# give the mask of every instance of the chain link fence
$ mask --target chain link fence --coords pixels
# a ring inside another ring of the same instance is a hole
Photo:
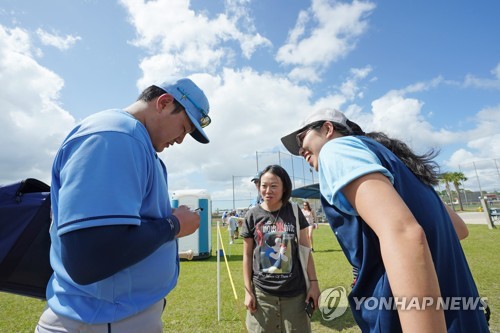
[[[302,157],[295,156],[288,153],[278,152],[256,152],[255,157],[256,168],[254,174],[244,175],[231,175],[231,179],[232,189],[231,188],[232,197],[224,199],[212,199],[213,206],[216,210],[214,215],[217,216],[228,210],[233,210],[240,214],[244,214],[247,209],[255,204],[258,193],[255,185],[250,182],[257,172],[262,170],[269,165],[274,164],[281,165],[288,173],[292,181],[293,189],[298,188],[306,185],[313,184],[318,182],[318,176],[315,170],[308,165]],[[320,205],[319,200],[310,199],[311,209],[320,209]],[[303,200],[297,198],[296,202],[301,203]]]
[[[499,172],[500,159],[492,159],[475,161],[468,163],[459,164],[459,172],[461,172],[467,177],[467,181],[463,182],[462,187],[467,190],[479,191],[483,196],[490,193],[500,192],[500,170]]]
[[[449,170],[463,173],[467,180],[461,182],[459,188],[458,196],[453,184],[450,184],[451,194],[451,199],[449,193],[446,192],[444,184],[440,184],[437,189],[442,197],[443,201],[452,206],[458,204],[458,198],[459,196],[465,209],[480,209],[480,198],[484,198],[488,200],[491,207],[500,207],[500,158],[481,160],[458,164],[458,170]]]

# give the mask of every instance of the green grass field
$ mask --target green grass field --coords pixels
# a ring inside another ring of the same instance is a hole
[[[181,261],[181,273],[177,288],[167,298],[167,306],[163,316],[165,332],[181,333],[186,332],[245,332],[244,322],[245,314],[243,303],[244,294],[242,272],[242,239],[237,239],[234,245],[229,246],[227,230],[221,230],[230,269],[238,298],[235,300],[224,260],[221,257],[221,306],[220,321],[217,320],[216,258],[215,253],[216,231],[214,227],[212,236],[213,240],[213,255],[209,260]],[[487,298],[493,312],[490,327],[492,332],[500,332],[500,284],[498,272],[500,271],[500,229],[490,230],[484,225],[469,225],[470,235],[462,244],[481,295]],[[350,267],[328,225],[322,225],[314,234],[315,259],[321,290],[331,287],[340,286],[348,287],[352,279]],[[45,301],[3,293],[0,293],[0,333],[32,332],[45,305]],[[339,318],[328,322],[323,320],[317,310],[312,319],[313,332],[360,332],[349,311]]]

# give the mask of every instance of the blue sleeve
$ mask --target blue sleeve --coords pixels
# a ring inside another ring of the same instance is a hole
[[[108,225],[139,225],[141,221],[140,211],[148,182],[147,175],[151,173],[152,167],[148,163],[147,151],[141,142],[127,134],[115,132],[103,132],[84,137],[74,139],[65,145],[60,153],[63,154],[60,163],[60,182],[62,186],[59,191],[58,214],[58,235],[84,228]]]
[[[394,179],[393,176],[381,163],[376,154],[369,149],[362,141],[355,137],[351,136],[347,136],[334,139],[327,142],[322,148],[319,155],[319,176],[320,190],[322,195],[328,202],[347,214],[357,215],[357,213],[345,197],[341,190],[352,181],[367,174],[379,172],[388,177],[393,184]]]
[[[180,229],[179,221],[173,214],[164,219],[145,221],[138,226],[132,225],[116,225],[87,228],[66,233],[61,236],[61,253],[63,265],[70,276],[76,283],[84,285],[96,282],[111,276],[120,271],[141,261],[159,248],[163,244],[174,239]]]

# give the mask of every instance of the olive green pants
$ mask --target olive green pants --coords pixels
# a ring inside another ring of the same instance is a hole
[[[257,311],[253,314],[247,311],[246,324],[249,333],[292,332],[311,333],[310,320],[305,311],[305,302],[306,294],[304,293],[295,297],[279,297],[266,294],[261,291],[257,288],[255,288],[256,303]]]

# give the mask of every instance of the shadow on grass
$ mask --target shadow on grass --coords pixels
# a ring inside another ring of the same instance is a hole
[[[228,250],[226,253],[226,257],[229,262],[242,262],[243,258],[243,256],[239,253],[241,252],[237,250],[234,252],[238,252],[238,254],[231,254]],[[207,258],[195,258],[191,261],[196,262],[216,262],[217,260],[217,256],[215,255],[216,251],[214,249],[211,256]],[[342,250],[340,249],[326,249],[324,250],[315,250],[314,253],[323,253],[342,252]],[[186,259],[181,259],[181,261],[186,262],[190,261]],[[224,257],[222,255],[221,257],[221,261],[224,261]]]
[[[229,255],[231,254],[226,254],[226,256],[227,260],[231,262],[232,261],[237,261],[242,262],[243,258],[244,257],[240,254],[235,254]],[[208,260],[211,261],[215,262],[217,261],[217,257],[214,255]],[[221,262],[225,261],[224,260],[224,258],[222,255],[220,258]]]
[[[195,258],[192,260],[190,261],[193,262],[216,262],[217,260],[217,256],[216,258],[215,253],[211,253],[213,254],[208,258],[201,259]],[[237,261],[242,262],[243,258],[244,257],[240,254],[233,254],[231,255],[227,254],[226,257],[228,261]],[[189,262],[189,260],[185,259],[181,259],[182,262]],[[224,260],[224,257],[220,256],[221,262],[225,261]]]
[[[338,252],[342,252],[342,250],[340,249],[326,249],[324,250],[314,250],[313,254],[314,253],[323,253]]]
[[[330,320],[325,320],[322,316],[322,314],[318,311],[315,312],[312,319],[312,323],[317,323],[324,327],[337,331],[341,331],[350,328],[354,327],[358,327],[349,308],[348,308],[343,315],[337,318]]]

